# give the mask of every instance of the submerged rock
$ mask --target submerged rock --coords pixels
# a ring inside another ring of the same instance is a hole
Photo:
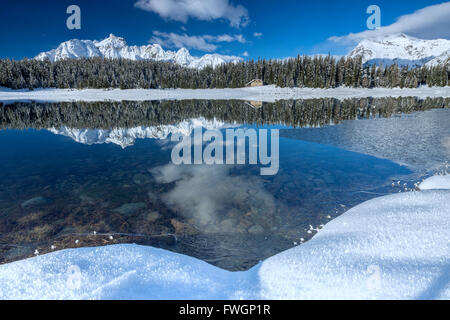
[[[123,215],[130,215],[134,214],[143,209],[146,208],[146,204],[141,202],[137,203],[131,203],[125,204],[120,207],[113,210],[113,211]]]
[[[150,191],[148,192],[148,196],[151,202],[157,202],[158,198],[158,197],[154,192]]]
[[[14,247],[10,249],[9,249],[5,255],[5,258],[8,260],[15,260],[15,259],[27,256],[29,256],[33,253],[33,249],[28,247]]]
[[[36,206],[47,204],[49,201],[49,200],[43,197],[36,197],[31,199],[30,199],[26,201],[21,204],[22,208],[26,208]]]
[[[251,234],[255,235],[259,235],[264,233],[264,228],[262,226],[258,225],[253,225],[252,227],[248,229],[248,232]]]
[[[151,180],[149,176],[147,175],[141,174],[137,174],[133,176],[133,182],[138,185],[143,185],[148,184]]]
[[[190,235],[194,235],[198,233],[198,231],[193,227],[188,224],[182,222],[176,219],[171,219],[171,223],[177,234]]]
[[[157,211],[153,211],[155,212],[152,212],[148,214],[147,213],[146,220],[147,222],[152,223],[161,218],[161,216]]]
[[[81,194],[79,197],[82,203],[85,204],[95,204],[95,199],[92,198],[84,194]]]
[[[238,224],[236,220],[237,219],[230,218],[222,221],[220,225],[220,231],[221,231],[225,233],[230,233],[235,232],[236,227]]]

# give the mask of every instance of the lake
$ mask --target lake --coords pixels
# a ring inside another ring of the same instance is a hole
[[[0,106],[0,264],[62,249],[123,243],[134,243],[153,246],[189,255],[228,270],[247,270],[265,258],[308,241],[321,227],[350,208],[374,197],[414,189],[416,181],[441,170],[445,170],[450,157],[450,99],[386,98],[287,100],[274,103],[196,100],[178,101],[40,103],[25,101]],[[173,135],[192,136],[197,128],[224,133],[232,129],[256,130],[259,140],[261,129],[279,132],[279,169],[275,175],[260,175],[262,164],[176,165],[172,163]]]

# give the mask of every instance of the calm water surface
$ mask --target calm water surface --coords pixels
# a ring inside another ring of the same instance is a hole
[[[52,104],[19,103],[1,107],[0,122],[0,262],[8,262],[32,256],[37,249],[41,253],[67,248],[125,243],[135,243],[159,247],[196,257],[228,270],[244,270],[266,258],[310,239],[320,227],[352,207],[371,198],[412,188],[415,181],[425,171],[391,161],[385,154],[384,159],[374,156],[379,153],[366,150],[364,127],[370,128],[375,121],[395,119],[394,115],[417,111],[401,123],[428,126],[421,129],[427,137],[422,143],[412,140],[409,147],[402,141],[403,149],[426,148],[429,140],[442,142],[441,153],[428,146],[436,164],[444,164],[449,158],[445,148],[449,131],[426,129],[450,119],[447,100],[360,100],[343,103],[332,99],[324,100],[279,102],[275,104],[259,104],[230,101],[119,103],[84,104],[80,103]],[[276,176],[260,176],[260,167],[245,165],[172,165],[170,134],[181,131],[189,135],[196,126],[224,130],[228,128],[250,128],[281,129],[280,148],[280,170]],[[350,136],[344,128],[354,121],[362,126]],[[393,125],[390,121],[377,122],[379,132]],[[420,117],[427,113],[440,115],[433,117]]]

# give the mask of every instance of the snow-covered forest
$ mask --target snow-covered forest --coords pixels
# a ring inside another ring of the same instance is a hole
[[[52,62],[47,59],[43,61],[26,59],[18,61],[10,60],[0,60],[0,86],[14,89],[55,88],[119,88],[123,89],[142,88],[150,89],[159,88],[234,88],[243,87],[253,79],[261,79],[265,85],[275,85],[282,87],[334,88],[339,86],[370,88],[379,87],[388,87],[415,88],[421,85],[436,86],[447,86],[450,82],[450,67],[440,66],[415,68],[401,67],[395,64],[388,67],[377,67],[363,64],[361,58],[342,58],[337,60],[331,56],[300,57],[282,60],[262,60],[222,64],[215,68],[208,67],[203,69],[186,68],[170,62],[144,60],[136,61],[124,59],[106,59],[100,58],[78,59],[69,59]]]

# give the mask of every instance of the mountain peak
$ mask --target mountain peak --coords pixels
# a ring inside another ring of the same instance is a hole
[[[415,38],[410,36],[409,36],[404,33],[400,33],[396,35],[398,37],[407,39],[410,38]]]
[[[190,53],[186,48],[182,48],[178,50],[175,56],[175,60],[178,64],[183,65],[188,65],[192,62],[193,58],[190,54]]]
[[[74,39],[60,44],[56,49],[46,52],[40,53],[35,59],[43,60],[48,58],[52,61],[57,61],[63,59],[70,59],[100,57],[114,59],[122,58],[132,60],[148,60],[172,62],[187,67],[200,69],[208,66],[215,67],[221,64],[229,62],[237,62],[243,59],[239,57],[224,56],[217,54],[213,55],[206,55],[202,57],[192,57],[186,48],[180,48],[177,52],[171,51],[166,51],[158,44],[151,44],[143,46],[128,46],[124,38],[118,37],[111,33],[109,37],[100,41],[82,40]]]
[[[122,48],[126,46],[127,46],[127,44],[124,38],[115,36],[115,35],[111,33],[108,38],[105,38],[105,39],[95,44],[99,47],[105,47]]]
[[[425,40],[416,38],[402,33],[398,33],[376,38],[364,39],[349,53],[349,57],[361,56],[363,63],[372,64],[382,64],[386,66],[396,63],[400,66],[406,66],[415,67],[422,66],[430,61],[446,52],[450,49],[450,40],[441,39],[431,40]]]
[[[184,54],[188,53],[189,55],[189,51],[185,48],[180,48],[177,53]]]

